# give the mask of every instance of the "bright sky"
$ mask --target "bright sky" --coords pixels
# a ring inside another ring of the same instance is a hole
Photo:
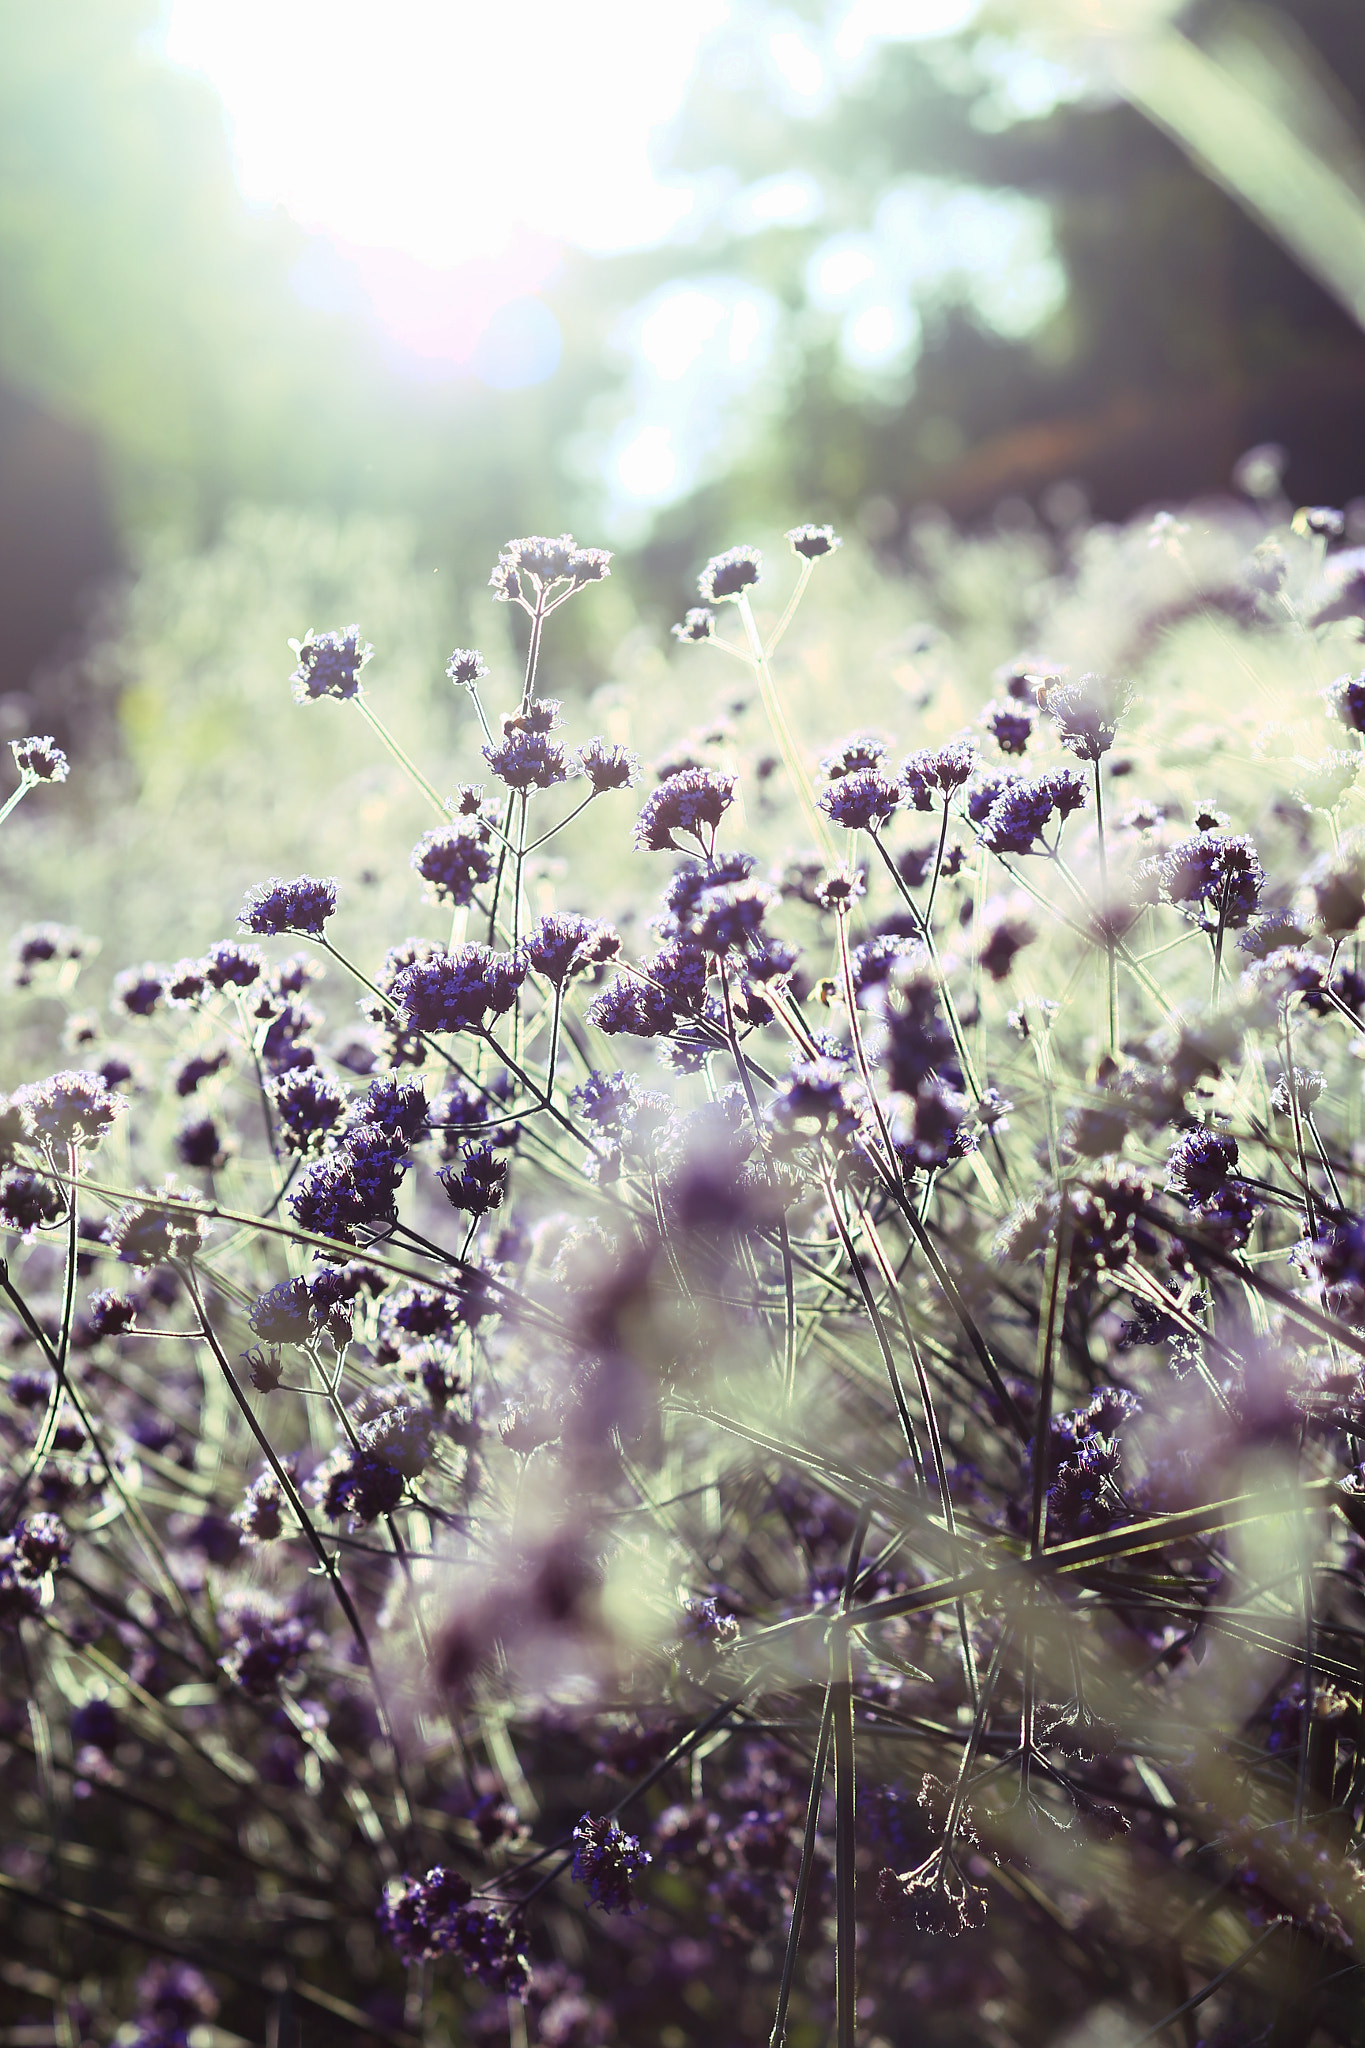
[[[719,208],[737,232],[819,221],[825,199],[809,176],[780,172],[741,192],[660,179],[650,149],[679,108],[706,42],[721,30],[759,56],[758,90],[794,112],[817,113],[883,41],[951,34],[974,16],[980,0],[833,0],[821,24],[748,0],[591,0],[588,6],[523,0],[512,15],[483,0],[168,0],[164,48],[172,62],[203,74],[222,97],[244,195],[282,208],[316,238],[298,274],[299,291],[320,303],[368,307],[402,354],[509,389],[543,381],[559,362],[560,331],[545,297],[567,245],[604,255],[687,234]],[[914,297],[965,277],[990,322],[1023,332],[1056,300],[1061,284],[1044,225],[1010,195],[956,198],[922,184],[890,196],[864,234],[835,234],[817,249],[808,281],[812,302],[838,321],[842,354],[853,369],[876,375],[912,364],[920,334]],[[767,293],[720,276],[667,285],[633,315],[617,342],[634,366],[634,406],[605,453],[618,502],[646,509],[687,488],[762,383],[780,315]]]
[[[701,40],[726,17],[725,0],[655,7],[632,0],[595,0],[588,8],[525,0],[511,13],[485,0],[189,0],[171,0],[165,48],[173,62],[205,74],[224,100],[242,189],[249,199],[274,204],[338,246],[394,339],[435,360],[471,363],[496,312],[536,292],[552,277],[563,242],[601,253],[656,242],[687,212],[691,194],[659,183],[648,160],[651,135],[677,111]],[[552,326],[530,315],[547,345]]]

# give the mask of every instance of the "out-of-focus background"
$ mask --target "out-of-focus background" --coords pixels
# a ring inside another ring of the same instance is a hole
[[[612,582],[568,614],[554,687],[606,707],[667,677],[661,650],[706,554],[806,518],[835,521],[865,558],[848,591],[923,568],[923,535],[944,523],[1055,567],[1076,531],[1203,495],[1341,503],[1365,537],[1365,11],[1353,0],[790,0],[686,0],[666,10],[609,0],[576,11],[527,0],[513,19],[455,0],[83,0],[0,12],[0,735],[52,730],[73,756],[72,784],[28,798],[0,855],[10,915],[84,921],[121,953],[191,949],[230,924],[233,886],[261,862],[325,865],[398,799],[331,706],[300,714],[287,701],[288,635],[358,619],[380,652],[372,674],[405,736],[446,748],[466,713],[440,675],[455,640],[513,661],[507,623],[481,586],[510,533],[564,530],[619,551]],[[1003,658],[1024,628],[1003,595],[981,651]],[[293,757],[307,751],[313,804],[304,837]],[[991,612],[991,576],[982,570],[967,611]]]

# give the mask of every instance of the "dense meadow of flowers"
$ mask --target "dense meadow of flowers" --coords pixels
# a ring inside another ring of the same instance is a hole
[[[676,633],[687,661],[727,665],[751,723],[683,731],[652,765],[547,694],[560,608],[593,603],[611,558],[566,536],[509,541],[490,583],[521,628],[520,680],[461,647],[446,670],[476,736],[458,759],[411,758],[373,702],[359,627],[310,630],[293,643],[297,719],[352,718],[355,748],[385,747],[430,806],[411,881],[446,929],[356,959],[338,940],[339,883],[316,874],[262,877],[204,955],[120,968],[102,1015],[77,1003],[83,940],[51,922],[14,933],[10,976],[66,1015],[47,1070],[0,1099],[0,2016],[55,2044],[468,2043],[738,2048],[1153,2039],[1223,2048],[1362,2040],[1365,1222],[1361,1222],[1365,678],[1339,666],[1365,622],[1365,566],[1334,511],[1312,507],[1276,528],[1158,517],[1140,543],[1165,576],[1160,604],[1116,552],[1109,632],[1094,666],[1027,647],[951,718],[908,693],[900,733],[863,729],[857,672],[823,691],[820,731],[798,726],[779,655],[809,581],[843,572],[830,528],[795,527],[785,567],[738,546],[710,560]],[[575,883],[575,847],[621,847],[635,914],[607,920]],[[1191,621],[1209,636],[1228,691],[1198,702],[1170,651]],[[68,774],[60,748],[41,735],[15,744],[18,802]]]

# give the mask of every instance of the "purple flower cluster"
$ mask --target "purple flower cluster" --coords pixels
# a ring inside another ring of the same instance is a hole
[[[296,701],[304,703],[326,697],[344,700],[359,696],[361,689],[360,674],[373,655],[373,649],[360,641],[358,625],[352,625],[344,629],[319,634],[310,630],[301,641],[289,643],[298,658],[297,665],[290,678]]]
[[[642,806],[635,830],[635,843],[640,849],[653,851],[680,850],[674,834],[682,833],[697,840],[708,857],[714,852],[715,834],[724,815],[735,799],[736,776],[704,768],[690,768],[668,775]]]
[[[1060,768],[1029,778],[1010,778],[989,805],[982,823],[982,842],[995,854],[1028,854],[1038,851],[1044,829],[1055,818],[1062,820],[1084,806],[1088,798],[1084,779],[1076,769]]]
[[[288,882],[273,878],[248,891],[237,921],[256,934],[275,935],[289,931],[320,935],[328,918],[335,913],[338,886],[335,880],[301,876]]]
[[[572,1871],[574,1880],[586,1887],[592,1904],[609,1913],[629,1913],[635,1903],[634,1882],[639,1872],[653,1861],[651,1854],[643,1849],[637,1837],[624,1831],[613,1817],[595,1817],[585,1812],[573,1830],[574,1853]]]
[[[51,735],[31,735],[10,743],[13,756],[21,777],[25,783],[61,783],[67,779],[69,772],[68,758]]]
[[[486,1029],[490,1020],[506,1013],[513,1006],[528,969],[521,952],[500,953],[480,944],[469,944],[450,952],[437,950],[403,968],[393,979],[389,991],[407,1029],[432,1035]]]
[[[411,865],[422,878],[430,899],[457,907],[467,905],[473,900],[474,891],[491,880],[495,864],[485,837],[477,830],[446,826],[430,829],[412,850]]]
[[[579,547],[570,534],[557,537],[530,536],[507,542],[488,580],[498,602],[516,601],[531,612],[559,591],[559,600],[610,574],[611,553],[602,549]]]

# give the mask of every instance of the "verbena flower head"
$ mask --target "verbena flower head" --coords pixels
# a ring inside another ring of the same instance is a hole
[[[49,973],[64,982],[93,949],[94,943],[74,928],[47,921],[23,925],[11,939],[9,949],[11,965],[8,977],[15,987],[26,988]]]
[[[1062,744],[1084,761],[1095,762],[1111,749],[1120,723],[1132,696],[1127,683],[1095,673],[1085,673],[1074,681],[1047,685],[1045,706],[1057,729]]]
[[[1324,694],[1328,709],[1346,728],[1358,732],[1365,732],[1365,673],[1357,676],[1344,675],[1336,679]]]
[[[687,611],[682,622],[674,624],[671,629],[672,635],[680,641],[698,643],[715,639],[716,619],[714,612],[706,607],[694,607]]]
[[[1020,756],[1025,753],[1036,726],[1036,713],[1026,705],[1013,700],[1003,704],[989,703],[982,714],[982,724],[995,740],[1002,753],[1011,756]]]
[[[474,649],[457,648],[451,654],[446,665],[446,674],[452,683],[459,686],[472,688],[482,678],[491,673],[481,653]]]
[[[1060,768],[1029,778],[1011,778],[989,809],[982,828],[983,842],[996,854],[1025,854],[1037,851],[1045,826],[1055,817],[1062,819],[1086,803],[1087,793],[1083,776],[1076,769]]]
[[[62,1218],[67,1213],[64,1197],[57,1186],[40,1175],[21,1167],[7,1166],[0,1173],[0,1227],[21,1233],[26,1237]]]
[[[123,970],[113,978],[110,996],[111,1006],[126,1016],[141,1018],[151,1015],[163,998],[165,969],[149,964]]]
[[[525,960],[519,953],[500,954],[483,945],[469,944],[450,953],[439,951],[404,968],[395,979],[391,992],[404,1023],[412,1030],[434,1034],[483,1028],[490,1016],[500,1016],[510,1009],[527,971]]]
[[[555,987],[561,989],[572,975],[614,958],[620,947],[619,935],[604,922],[579,915],[546,913],[522,941],[522,952],[529,966]]]
[[[88,1323],[93,1335],[100,1338],[118,1336],[130,1330],[136,1322],[139,1306],[134,1298],[111,1289],[101,1289],[91,1293],[88,1299]]]
[[[165,970],[162,979],[162,992],[169,1007],[179,1009],[192,1007],[203,999],[208,992],[209,984],[201,961],[182,960]]]
[[[920,749],[908,756],[902,766],[902,779],[910,801],[917,810],[931,811],[969,781],[978,765],[974,747],[967,741],[958,741],[937,749]]]
[[[1209,930],[1221,921],[1225,929],[1236,930],[1246,925],[1257,911],[1266,879],[1257,850],[1250,837],[1206,830],[1180,843],[1162,858],[1158,871],[1163,898]]]
[[[581,772],[577,757],[561,743],[552,740],[546,730],[514,727],[506,729],[509,721],[505,721],[504,737],[497,744],[483,746],[482,752],[494,774],[510,788],[520,792],[551,788],[572,778]]]
[[[633,1885],[637,1874],[654,1860],[643,1848],[638,1838],[624,1831],[615,1819],[584,1814],[573,1830],[574,1854],[572,1873],[574,1880],[587,1888],[591,1903],[610,1913],[629,1913],[635,1903]]]
[[[487,1144],[470,1148],[462,1154],[458,1162],[442,1169],[438,1176],[447,1198],[453,1208],[477,1218],[502,1205],[508,1182],[509,1162],[505,1154],[496,1153]]]
[[[828,555],[842,546],[842,541],[834,532],[833,527],[804,524],[789,530],[785,536],[796,555],[807,561],[813,561]]]
[[[26,1128],[40,1144],[54,1147],[95,1143],[129,1107],[128,1099],[111,1091],[99,1075],[81,1069],[58,1072],[42,1082],[27,1084],[16,1090],[13,1099],[23,1117]]]
[[[634,786],[640,778],[640,763],[638,757],[626,747],[596,736],[587,741],[579,753],[579,762],[583,773],[591,783],[595,795]]]
[[[69,773],[69,759],[51,735],[31,735],[10,743],[15,762],[23,781],[28,784],[65,782]]]
[[[317,1066],[286,1071],[268,1085],[268,1095],[278,1121],[281,1138],[289,1150],[303,1156],[319,1151],[341,1126],[351,1100],[348,1089]]]
[[[889,752],[889,743],[882,734],[871,732],[860,732],[850,736],[820,760],[821,772],[831,781],[879,768]]]
[[[232,1601],[223,1612],[223,1632],[230,1646],[217,1662],[227,1677],[252,1698],[266,1699],[296,1676],[316,1633],[302,1617],[285,1613],[259,1595]]]
[[[635,831],[635,844],[644,851],[681,850],[674,835],[680,832],[696,839],[709,856],[714,850],[715,833],[725,813],[733,803],[737,782],[736,776],[704,768],[689,768],[667,777],[647,799],[640,812]]]
[[[211,946],[201,962],[204,979],[208,986],[218,991],[247,988],[259,981],[266,968],[265,958],[259,949],[233,940],[224,940]]]
[[[871,768],[843,774],[821,793],[818,806],[837,824],[849,830],[866,830],[878,828],[898,809],[905,796],[902,786]]]
[[[698,590],[705,606],[727,599],[738,599],[745,589],[756,584],[761,575],[762,559],[760,551],[752,546],[740,545],[710,559],[698,579]]]
[[[588,583],[604,579],[610,572],[611,552],[602,549],[580,548],[570,534],[557,537],[531,536],[507,542],[489,579],[497,601],[517,601],[530,611],[562,585],[561,596],[571,595]]]
[[[150,1266],[192,1259],[198,1253],[209,1226],[209,1218],[196,1210],[184,1189],[168,1182],[156,1197],[151,1190],[141,1190],[143,1199],[130,1201],[118,1210],[105,1227],[105,1234],[112,1251],[125,1263]]]
[[[247,1316],[252,1332],[265,1343],[274,1346],[306,1344],[317,1333],[308,1283],[300,1277],[280,1282],[258,1299]]]
[[[412,850],[409,863],[424,881],[424,893],[430,900],[458,907],[470,904],[475,890],[490,880],[494,871],[494,862],[487,841],[479,831],[451,826],[439,826],[427,831]]]
[[[1192,1203],[1207,1198],[1235,1171],[1240,1150],[1235,1137],[1210,1126],[1198,1125],[1180,1133],[1173,1143],[1168,1157],[1165,1186],[1168,1191],[1180,1194]]]
[[[326,697],[344,700],[359,696],[361,688],[361,671],[373,656],[373,649],[360,641],[358,624],[319,634],[310,630],[301,641],[290,641],[289,645],[298,657],[297,665],[290,678],[295,701],[305,703]]]
[[[242,1536],[249,1543],[274,1542],[283,1534],[286,1526],[286,1505],[285,1496],[273,1471],[266,1471],[258,1476],[247,1489],[244,1498],[232,1517]]]
[[[258,935],[276,935],[286,932],[303,932],[321,936],[326,920],[335,913],[338,889],[335,878],[320,879],[305,875],[288,882],[273,877],[249,891],[237,921]]]
[[[215,1170],[225,1164],[233,1145],[213,1117],[204,1116],[189,1119],[180,1125],[175,1134],[174,1145],[177,1158],[183,1166],[200,1170]]]

